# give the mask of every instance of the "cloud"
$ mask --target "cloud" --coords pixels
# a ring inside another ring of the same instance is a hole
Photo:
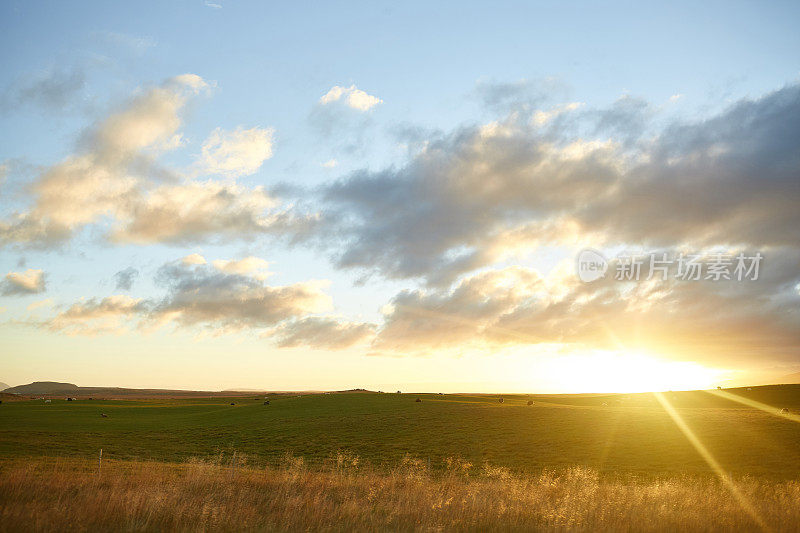
[[[74,67],[68,68],[56,67],[17,80],[0,98],[0,108],[7,112],[22,106],[31,105],[50,111],[62,111],[73,104],[86,85],[86,74],[82,68]]]
[[[210,181],[194,181],[176,185],[163,185],[155,188],[137,202],[129,204],[126,211],[120,214],[110,234],[110,240],[121,243],[128,242],[143,244],[163,242],[174,243],[188,243],[214,240],[219,241],[251,238],[256,235],[272,233],[281,234],[290,230],[302,233],[305,226],[313,223],[313,219],[295,215],[289,210],[277,210],[278,202],[269,195],[263,187],[247,187]]]
[[[135,318],[138,314],[146,312],[147,305],[145,301],[125,295],[114,295],[101,299],[89,299],[72,305],[49,320],[37,323],[39,327],[73,336],[94,336],[104,334],[121,334],[127,332],[126,320]]]
[[[384,103],[381,99],[356,88],[355,84],[348,87],[334,86],[324,95],[320,98],[319,103],[322,105],[328,105],[332,103],[341,101],[351,108],[360,111],[367,111],[379,104]]]
[[[218,333],[236,331],[248,328],[262,328],[274,326],[284,320],[326,310],[331,307],[331,299],[321,290],[329,283],[324,281],[311,281],[285,286],[268,286],[262,280],[243,274],[226,272],[212,265],[187,265],[180,262],[166,265],[160,269],[157,278],[160,284],[168,288],[167,295],[155,305],[150,314],[151,318],[161,323],[173,322],[183,326],[203,326]]]
[[[315,216],[295,213],[290,207],[279,209],[279,202],[268,194],[263,187],[249,187],[208,179],[184,179],[157,163],[158,156],[183,145],[185,141],[180,132],[182,111],[188,99],[209,88],[209,83],[192,73],[171,78],[159,86],[141,92],[124,107],[93,126],[83,137],[78,151],[43,171],[29,186],[33,204],[29,209],[13,213],[0,223],[0,244],[42,247],[56,246],[69,240],[86,226],[99,225],[109,240],[120,243],[129,242],[142,244],[159,242],[180,243],[253,238],[263,234],[301,233],[314,224]],[[270,152],[271,130],[240,129],[233,132],[215,131],[205,145],[204,158],[214,171],[235,177],[254,171]]]
[[[216,260],[212,261],[213,266],[219,271],[232,274],[250,275],[259,279],[266,279],[270,274],[266,270],[270,264],[265,260],[260,258],[250,256],[240,260]]]
[[[46,299],[37,301],[32,303],[27,306],[27,310],[32,311],[44,307],[52,307],[54,303],[52,299],[48,298]]]
[[[692,360],[710,364],[734,364],[749,360],[791,361],[800,355],[800,319],[794,310],[800,303],[800,294],[791,290],[800,280],[796,267],[800,254],[797,250],[774,250],[768,274],[755,282],[688,282],[672,279],[655,282],[626,283],[613,280],[613,275],[593,283],[581,283],[566,263],[545,279],[534,269],[519,267],[489,270],[467,277],[450,289],[402,291],[388,305],[374,347],[380,352],[411,354],[439,350],[459,351],[478,349],[491,352],[512,345],[561,345],[576,350],[598,349],[655,352],[677,359]]]
[[[232,178],[254,174],[268,158],[272,158],[272,149],[274,129],[267,129],[257,128],[245,129],[241,126],[233,131],[227,131],[217,128],[202,145],[202,153],[199,164],[204,171],[211,174],[217,174]]]
[[[475,93],[483,106],[495,113],[503,114],[521,111],[527,113],[552,104],[556,100],[560,100],[568,96],[567,86],[561,81],[555,78],[545,78],[543,79],[525,79],[509,82],[502,82],[482,80],[476,84]]]
[[[13,296],[43,293],[46,289],[46,275],[43,270],[37,269],[28,269],[23,272],[9,272],[0,284],[0,293],[4,296]]]
[[[536,270],[516,267],[501,270],[486,271],[464,279],[453,290],[406,290],[396,295],[385,309],[384,322],[374,345],[378,350],[402,353],[424,351],[459,346],[466,348],[486,338],[489,328],[504,314],[523,304],[538,292],[544,290],[543,280]],[[523,338],[523,342],[532,343],[530,338]],[[523,335],[511,335],[518,338]]]
[[[47,320],[31,322],[36,326],[71,335],[117,334],[127,332],[132,326],[147,332],[169,326],[217,335],[241,332],[255,332],[283,347],[300,345],[324,349],[340,349],[362,341],[374,332],[374,325],[353,323],[334,317],[316,317],[317,313],[331,310],[332,301],[325,291],[329,281],[313,280],[281,286],[268,285],[265,281],[268,262],[260,258],[248,257],[238,260],[214,260],[209,263],[197,253],[161,266],[155,280],[165,291],[159,298],[141,299],[119,294],[100,299],[92,298],[75,303]]]
[[[643,99],[626,95],[617,100],[608,108],[596,112],[595,133],[609,136],[629,144],[635,142],[640,139],[654,113],[653,106]]]
[[[346,322],[337,318],[323,317],[307,317],[284,324],[271,334],[279,347],[295,347],[304,346],[332,350],[344,349],[371,339],[375,334],[376,325],[368,323]]]
[[[182,258],[181,261],[184,265],[201,265],[207,263],[206,259],[201,255],[197,253],[193,253]]]
[[[702,121],[671,124],[652,138],[631,138],[619,132],[652,130],[646,123],[650,107],[626,98],[604,111],[559,107],[558,120],[537,121],[537,110],[512,112],[504,119],[431,138],[405,165],[376,171],[358,171],[321,189],[325,218],[317,227],[320,246],[328,243],[339,267],[366,269],[389,278],[421,278],[432,285],[448,285],[462,274],[497,263],[518,252],[531,252],[543,244],[573,245],[580,241],[596,245],[702,246],[739,245],[754,247],[800,245],[798,238],[800,191],[795,178],[800,172],[800,158],[795,147],[800,134],[800,85],[791,85],[755,100],[742,100],[717,116]],[[592,139],[574,135],[576,131],[595,131],[604,136]]]
[[[132,267],[119,271],[115,274],[116,286],[116,290],[121,290],[130,291],[139,274],[138,270]]]
[[[35,199],[34,204],[30,211],[16,214],[10,222],[0,222],[0,242],[37,242],[46,245],[66,240],[78,229],[105,216],[118,216],[141,195],[142,178],[137,171],[148,171],[152,168],[150,154],[173,147],[181,142],[177,131],[181,122],[178,114],[188,96],[208,86],[196,75],[182,75],[168,80],[162,85],[137,96],[123,109],[95,125],[83,138],[84,151],[68,157],[44,171],[30,187]]]

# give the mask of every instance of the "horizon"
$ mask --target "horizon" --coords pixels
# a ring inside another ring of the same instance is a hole
[[[7,387],[0,391],[5,392],[10,389],[40,384],[68,385],[88,389],[119,389],[137,391],[217,393],[267,393],[282,394],[291,393],[306,394],[311,393],[358,392],[392,394],[419,394],[476,395],[541,396],[584,395],[655,394],[667,392],[706,392],[720,389],[745,389],[793,385],[800,385],[800,376],[789,375],[784,378],[792,378],[797,381],[751,384],[742,384],[715,387],[704,389],[676,389],[621,391],[615,390],[591,390],[579,392],[545,392],[537,391],[513,392],[498,390],[491,391],[459,390],[444,392],[437,390],[394,390],[372,389],[360,387],[353,387],[341,389],[277,389],[244,387],[240,388],[213,389],[126,387],[111,385],[81,385],[69,382],[48,380],[37,380],[27,383]],[[55,394],[55,392],[47,393],[36,392],[30,393],[22,393],[12,392],[11,394]]]
[[[315,6],[312,16],[304,7],[221,1],[178,4],[30,3],[13,0],[0,6],[4,55],[0,86],[0,379],[7,383],[32,383],[36,376],[61,376],[69,383],[114,383],[123,388],[224,391],[252,382],[287,391],[366,389],[517,394],[691,390],[762,383],[800,372],[800,159],[800,66],[797,4],[716,3],[632,6],[622,2],[576,6],[547,2],[488,6],[477,3]]]

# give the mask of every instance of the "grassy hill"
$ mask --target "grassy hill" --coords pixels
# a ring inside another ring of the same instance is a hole
[[[183,461],[192,457],[211,458],[237,453],[240,459],[255,465],[278,461],[286,452],[303,457],[309,464],[320,463],[343,449],[376,466],[397,464],[406,456],[416,457],[437,469],[450,457],[459,457],[475,465],[487,463],[522,472],[535,472],[543,468],[582,465],[608,474],[711,473],[709,468],[653,394],[594,395],[506,395],[502,404],[497,396],[420,394],[338,393],[272,396],[270,405],[263,405],[263,397],[100,401],[94,400],[4,403],[0,408],[0,454],[4,457],[39,456],[94,457],[101,447],[106,458]],[[781,406],[800,413],[800,385],[784,385],[725,391],[775,408],[768,413],[701,391],[664,393],[667,400],[727,472],[796,479],[800,472],[800,424],[777,414]]]

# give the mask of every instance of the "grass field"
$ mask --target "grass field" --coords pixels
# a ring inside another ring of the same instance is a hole
[[[276,396],[265,406],[262,398],[107,401],[100,400],[7,402],[0,405],[0,457],[38,456],[92,458],[102,449],[105,458],[182,462],[192,458],[212,459],[237,453],[241,460],[257,465],[273,462],[289,451],[313,466],[342,449],[375,466],[392,466],[409,454],[437,469],[447,457],[459,457],[478,466],[486,462],[518,472],[536,472],[544,467],[585,466],[600,472],[646,474],[672,473],[709,474],[710,468],[653,394],[533,396],[505,396],[502,405],[496,396],[338,393]],[[700,391],[663,394],[726,472],[789,479],[800,479],[800,424],[777,415],[781,406],[800,413],[800,386],[786,385],[727,391],[738,396],[774,407],[773,412],[765,412]]]
[[[706,530],[754,529],[795,530],[800,529],[800,386],[788,385],[708,392],[698,391],[655,394],[514,396],[470,395],[343,393],[270,396],[269,406],[260,397],[159,400],[3,401],[0,412],[0,530],[102,530],[381,529]],[[103,467],[98,473],[98,452],[103,449]]]
[[[501,468],[480,468],[475,476],[465,475],[462,463],[452,462],[449,469],[432,476],[423,462],[407,460],[390,469],[374,470],[353,462],[353,456],[345,455],[321,468],[310,469],[291,456],[275,467],[240,468],[196,461],[180,464],[110,461],[99,474],[96,463],[71,459],[18,459],[4,465],[0,482],[0,531],[379,531],[753,531],[757,530],[796,531],[800,525],[800,482],[773,482],[752,478],[734,478],[736,497],[720,479],[671,476],[646,480],[605,479],[589,468],[573,467],[557,471],[546,469],[537,474],[514,475]]]

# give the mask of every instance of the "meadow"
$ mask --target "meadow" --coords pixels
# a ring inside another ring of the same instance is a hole
[[[800,386],[786,385],[711,392],[700,391],[654,394],[507,395],[468,395],[349,392],[322,394],[280,394],[250,397],[139,400],[63,399],[4,402],[0,409],[0,530],[43,530],[58,530],[71,523],[74,530],[329,529],[532,529],[697,530],[754,529],[797,530],[800,526],[800,443]]]

